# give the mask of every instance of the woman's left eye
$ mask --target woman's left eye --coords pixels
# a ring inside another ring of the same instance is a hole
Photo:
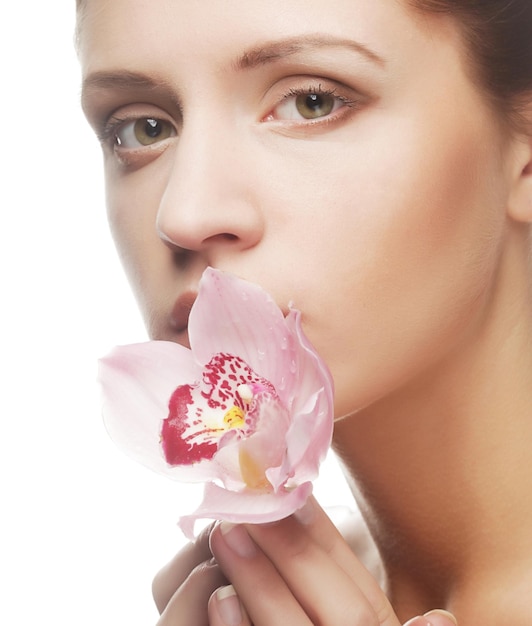
[[[266,121],[278,120],[301,121],[312,121],[327,117],[344,107],[352,107],[356,102],[337,94],[333,91],[324,91],[320,89],[308,89],[306,90],[291,90],[266,118]]]

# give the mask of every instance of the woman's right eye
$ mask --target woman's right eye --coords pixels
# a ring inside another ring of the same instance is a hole
[[[108,133],[113,139],[114,148],[125,150],[136,150],[154,145],[176,135],[176,130],[174,126],[166,120],[160,119],[153,117],[146,117],[127,120],[116,120],[111,126]]]

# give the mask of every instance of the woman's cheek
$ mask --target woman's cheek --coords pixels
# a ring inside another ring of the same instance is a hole
[[[324,303],[309,322],[309,335],[330,366],[336,383],[336,406],[338,415],[352,412],[406,384],[425,369],[434,365],[455,347],[461,345],[480,320],[490,300],[489,295],[494,288],[501,240],[505,232],[504,185],[488,185],[485,180],[497,180],[498,158],[484,157],[483,141],[476,133],[464,131],[461,145],[441,137],[439,152],[433,153],[422,137],[417,145],[412,132],[405,133],[400,161],[402,168],[392,168],[390,162],[367,164],[368,175],[359,179],[354,223],[347,223],[345,231],[354,234],[342,244],[340,239],[335,242],[336,255],[343,249],[345,264],[341,272],[336,268],[336,283],[343,286],[337,293],[328,292],[326,286],[320,302]],[[323,276],[319,282],[330,285],[330,277]],[[375,181],[379,182],[380,190],[375,192]],[[428,154],[433,158],[419,158]]]

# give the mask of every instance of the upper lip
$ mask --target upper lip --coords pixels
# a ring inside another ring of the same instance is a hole
[[[189,316],[193,305],[198,295],[196,291],[189,290],[181,294],[177,299],[171,311],[171,325],[179,332],[185,331],[188,327]]]

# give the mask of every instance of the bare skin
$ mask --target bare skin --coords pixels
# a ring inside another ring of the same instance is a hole
[[[347,544],[319,513],[306,527],[293,518],[272,527],[246,529],[258,548],[252,559],[242,559],[228,548],[219,527],[209,537],[179,556],[155,583],[162,624],[180,623],[178,615],[192,615],[197,622],[219,624],[214,595],[208,612],[206,600],[217,587],[231,581],[254,625],[278,623],[290,613],[294,623],[340,624],[347,613],[352,623],[395,625],[438,606],[452,610],[464,625],[530,624],[532,583],[532,470],[528,445],[532,438],[532,293],[530,226],[532,219],[532,141],[526,133],[510,132],[472,81],[456,26],[448,17],[419,17],[401,3],[387,0],[281,1],[228,0],[205,8],[189,2],[157,0],[158,10],[139,0],[89,0],[84,19],[80,48],[85,84],[83,106],[104,148],[110,224],[151,336],[186,343],[186,329],[175,327],[171,309],[178,295],[196,289],[200,274],[209,264],[262,284],[284,308],[291,301],[302,310],[306,333],[328,363],[335,381],[336,423],[334,445],[385,563],[387,599],[367,576]],[[293,558],[279,563],[276,548],[292,539],[303,542]],[[298,554],[313,574],[304,589],[299,588]],[[154,137],[146,136],[146,120],[156,123]],[[309,96],[317,97],[323,108],[312,109]]]

